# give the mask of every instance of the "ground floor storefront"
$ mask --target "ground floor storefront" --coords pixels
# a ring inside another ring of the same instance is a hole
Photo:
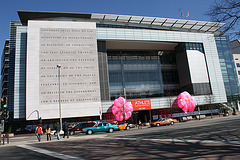
[[[141,110],[134,110],[131,117],[125,122],[136,124],[140,121],[147,124],[147,123],[158,120],[158,119],[167,118],[173,118],[179,120],[177,121],[182,121],[192,119],[197,119],[200,117],[211,116],[222,113],[221,110],[218,105],[214,105],[210,106],[208,105],[205,105],[201,106],[197,106],[193,112],[190,112],[186,114],[178,107],[168,108],[151,109]],[[110,121],[108,122],[116,121],[114,115],[110,112],[107,113],[103,113],[103,120]]]

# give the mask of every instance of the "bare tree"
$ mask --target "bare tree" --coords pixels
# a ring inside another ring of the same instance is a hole
[[[222,27],[223,31],[221,32],[225,33],[227,32],[232,38],[236,38],[240,37],[240,30],[239,26],[240,22],[240,1],[238,0],[215,0],[213,4],[214,5],[211,5],[209,9],[205,14],[205,15],[209,16],[212,20],[213,21],[218,22],[225,23],[227,24]]]

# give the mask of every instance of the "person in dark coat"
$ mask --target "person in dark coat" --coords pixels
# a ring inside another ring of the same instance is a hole
[[[56,131],[57,139],[60,140],[60,133],[61,127],[58,121],[55,127]]]
[[[141,120],[139,120],[138,125],[138,129],[141,128],[142,130],[142,124]]]
[[[68,139],[69,138],[68,125],[68,123],[64,122],[63,127],[64,134],[63,137],[64,139],[66,135]]]

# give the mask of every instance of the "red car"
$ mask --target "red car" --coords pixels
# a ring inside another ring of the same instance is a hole
[[[78,124],[74,127],[68,130],[70,135],[75,135],[73,134],[80,133],[81,132],[83,128],[92,127],[97,123],[94,122],[82,122],[84,123],[80,123]]]

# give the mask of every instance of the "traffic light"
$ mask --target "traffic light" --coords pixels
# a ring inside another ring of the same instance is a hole
[[[8,108],[7,107],[7,97],[3,97],[2,99],[1,106],[2,104],[2,109]]]
[[[9,111],[5,110],[2,112],[2,119],[5,120],[9,118]]]

